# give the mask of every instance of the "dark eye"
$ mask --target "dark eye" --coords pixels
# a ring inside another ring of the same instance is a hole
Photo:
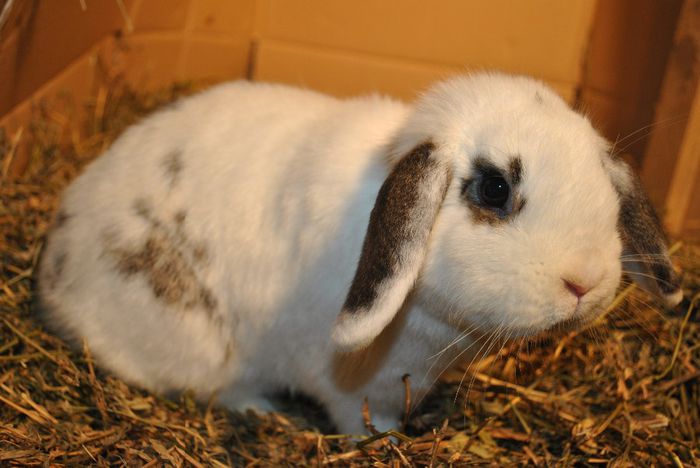
[[[510,192],[510,188],[507,182],[503,177],[497,176],[491,176],[483,179],[480,188],[480,195],[483,203],[494,208],[503,208],[508,200]]]

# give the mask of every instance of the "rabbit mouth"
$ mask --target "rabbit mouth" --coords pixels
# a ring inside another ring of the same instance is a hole
[[[576,306],[573,313],[569,316],[553,324],[545,329],[544,333],[551,334],[568,334],[568,333],[581,330],[593,324],[604,314],[607,309],[603,300],[599,300],[594,303],[586,305],[586,304],[579,302]]]
[[[593,317],[586,317],[578,316],[570,317],[558,322],[546,329],[543,333],[550,335],[562,335],[582,329],[594,321],[597,314]]]

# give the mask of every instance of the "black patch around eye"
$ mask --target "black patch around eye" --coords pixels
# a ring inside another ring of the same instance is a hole
[[[461,197],[466,203],[470,210],[472,217],[476,222],[494,225],[500,224],[514,215],[522,211],[526,201],[518,190],[524,175],[524,170],[520,156],[516,155],[510,159],[507,167],[501,168],[484,157],[477,157],[474,161],[470,177],[463,179],[461,189]]]
[[[480,184],[479,193],[481,201],[490,207],[502,209],[508,201],[510,196],[510,187],[507,181],[502,176],[490,176],[483,179]]]

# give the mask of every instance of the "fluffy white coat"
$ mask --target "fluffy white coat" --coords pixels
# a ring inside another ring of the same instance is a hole
[[[403,375],[409,373],[417,401],[457,355],[467,360],[479,346],[470,347],[481,335],[498,332],[504,337],[538,333],[561,323],[588,321],[610,301],[620,281],[621,238],[618,228],[619,196],[604,163],[609,148],[586,119],[570,110],[548,87],[532,79],[494,74],[480,74],[452,79],[433,87],[414,107],[378,96],[342,100],[287,86],[238,82],[224,84],[165,108],[126,131],[105,154],[96,160],[66,191],[62,205],[66,221],[51,234],[41,266],[40,293],[51,325],[78,339],[86,339],[99,364],[120,377],[158,392],[191,388],[204,399],[216,391],[221,402],[232,408],[270,409],[265,395],[283,388],[301,391],[321,401],[340,431],[357,434],[364,430],[360,408],[366,396],[378,428],[396,427],[403,405]],[[354,275],[377,194],[396,161],[425,140],[436,145],[432,158],[449,171],[449,184],[427,245],[406,248],[401,254],[412,266],[398,273],[367,314],[336,323]],[[207,312],[200,301],[189,307],[159,297],[146,274],[120,269],[116,252],[136,251],[155,230],[202,285],[213,294],[216,306]],[[523,175],[518,194],[528,201],[517,216],[495,225],[476,221],[462,195],[463,181],[470,177],[476,157],[485,157],[504,168],[515,155],[523,161]],[[580,301],[562,284],[562,277],[592,288]],[[626,188],[630,176],[624,167],[615,175]],[[439,360],[429,359],[448,347]]]

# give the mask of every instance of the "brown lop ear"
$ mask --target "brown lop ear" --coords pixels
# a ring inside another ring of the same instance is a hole
[[[381,187],[372,210],[357,269],[342,310],[334,326],[332,337],[338,348],[345,350],[357,349],[368,345],[392,320],[405,301],[417,278],[427,250],[428,238],[448,187],[450,170],[446,164],[433,158],[434,145],[430,142],[419,145],[399,160]]]
[[[614,185],[620,198],[620,208],[618,224],[623,245],[622,265],[624,270],[640,287],[653,294],[661,296],[669,307],[679,304],[683,297],[679,278],[671,263],[667,246],[668,242],[657,214],[642,187],[639,179],[627,165],[619,159],[608,159],[612,165],[608,168]]]

